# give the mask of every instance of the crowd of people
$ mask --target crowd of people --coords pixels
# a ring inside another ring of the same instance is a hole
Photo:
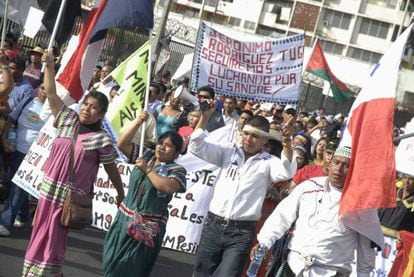
[[[126,196],[115,163],[117,156],[115,144],[102,128],[102,120],[119,87],[109,76],[113,65],[96,66],[78,114],[66,106],[56,94],[55,71],[58,60],[51,52],[46,53],[39,45],[30,51],[30,62],[26,63],[10,42],[7,49],[0,51],[0,64],[3,81],[0,85],[1,144],[3,179],[1,193],[5,201],[0,217],[0,236],[11,236],[13,229],[33,222],[32,234],[24,259],[23,276],[62,276],[68,229],[60,224],[62,207],[69,189],[73,189],[84,195],[91,195],[99,166],[102,163],[117,192],[118,212],[104,240],[103,265],[105,276],[148,276],[160,251],[168,217],[168,204],[174,193],[186,191],[186,169],[175,162],[179,155],[190,153],[221,168],[204,224],[194,267],[194,276],[239,276],[260,247],[265,247],[270,258],[287,233],[290,239],[285,246],[289,250],[278,276],[295,276],[306,273],[310,276],[349,276],[355,248],[358,252],[357,269],[359,276],[369,276],[374,266],[375,246],[365,237],[344,225],[338,216],[339,202],[351,158],[352,149],[338,146],[346,114],[327,115],[322,108],[310,112],[306,110],[305,103],[289,105],[253,102],[219,95],[210,86],[203,86],[193,93],[197,103],[173,94],[178,87],[190,94],[189,79],[171,80],[170,72],[165,72],[149,84],[149,102],[118,138],[117,146],[134,166],[128,186],[129,190]],[[11,181],[45,121],[39,116],[46,98],[49,103],[57,132],[45,169],[35,214],[30,212],[28,194]],[[414,231],[414,172],[399,172],[397,208],[379,210],[383,233],[396,236],[400,230]],[[68,182],[71,173],[69,157],[72,151],[74,156],[73,167],[73,183]],[[217,135],[222,138],[219,143],[208,142],[205,137]],[[144,136],[143,155],[139,157],[140,135]],[[40,70],[42,62],[46,64],[44,76]],[[265,261],[259,274],[264,275]]]

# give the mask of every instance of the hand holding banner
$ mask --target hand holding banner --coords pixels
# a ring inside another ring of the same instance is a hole
[[[194,92],[201,86],[209,85],[219,94],[231,97],[236,97],[241,99],[268,102],[296,103],[299,97],[304,51],[304,34],[295,35],[278,39],[258,41],[241,41],[227,36],[209,27],[202,22],[198,33],[194,57],[191,87]]]

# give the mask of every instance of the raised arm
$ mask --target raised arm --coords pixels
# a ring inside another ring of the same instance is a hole
[[[145,121],[148,119],[148,115],[146,111],[141,111],[141,112],[137,118],[136,118],[129,124],[124,132],[120,134],[118,141],[118,148],[128,157],[130,156],[132,149],[132,144],[131,144],[135,134],[139,128],[143,123]]]
[[[56,90],[55,75],[55,67],[53,54],[51,50],[42,56],[42,62],[46,63],[45,69],[44,80],[44,85],[46,94],[52,113],[55,118],[64,104],[63,102],[57,94]]]
[[[290,162],[292,162],[293,151],[291,145],[291,138],[293,127],[293,123],[295,119],[294,117],[293,117],[289,119],[286,124],[283,125],[282,130],[282,134],[283,138],[282,145],[283,146],[282,153],[287,159]]]
[[[207,135],[204,131],[205,130],[210,117],[214,113],[215,107],[213,99],[208,101],[211,106],[208,110],[202,111],[201,114],[200,119],[194,131],[191,135],[190,140],[188,146],[188,151],[203,160],[218,166],[222,166],[222,158],[224,154],[223,151],[224,148],[218,144],[205,142],[205,139]]]

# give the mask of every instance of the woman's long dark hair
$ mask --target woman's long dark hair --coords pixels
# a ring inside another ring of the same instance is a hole
[[[160,136],[157,142],[157,144],[161,144],[165,139],[170,138],[171,141],[175,147],[176,151],[179,153],[180,153],[183,146],[183,140],[181,136],[176,132],[172,131],[167,131]]]

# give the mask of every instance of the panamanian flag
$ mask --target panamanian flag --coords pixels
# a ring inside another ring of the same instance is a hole
[[[369,238],[378,245],[382,246],[384,242],[377,214],[377,208],[396,207],[396,178],[395,155],[393,141],[393,124],[397,84],[400,64],[407,42],[414,25],[410,25],[389,48],[368,77],[365,85],[352,105],[340,145],[351,147],[352,156],[341,199],[339,213],[345,225]]]

